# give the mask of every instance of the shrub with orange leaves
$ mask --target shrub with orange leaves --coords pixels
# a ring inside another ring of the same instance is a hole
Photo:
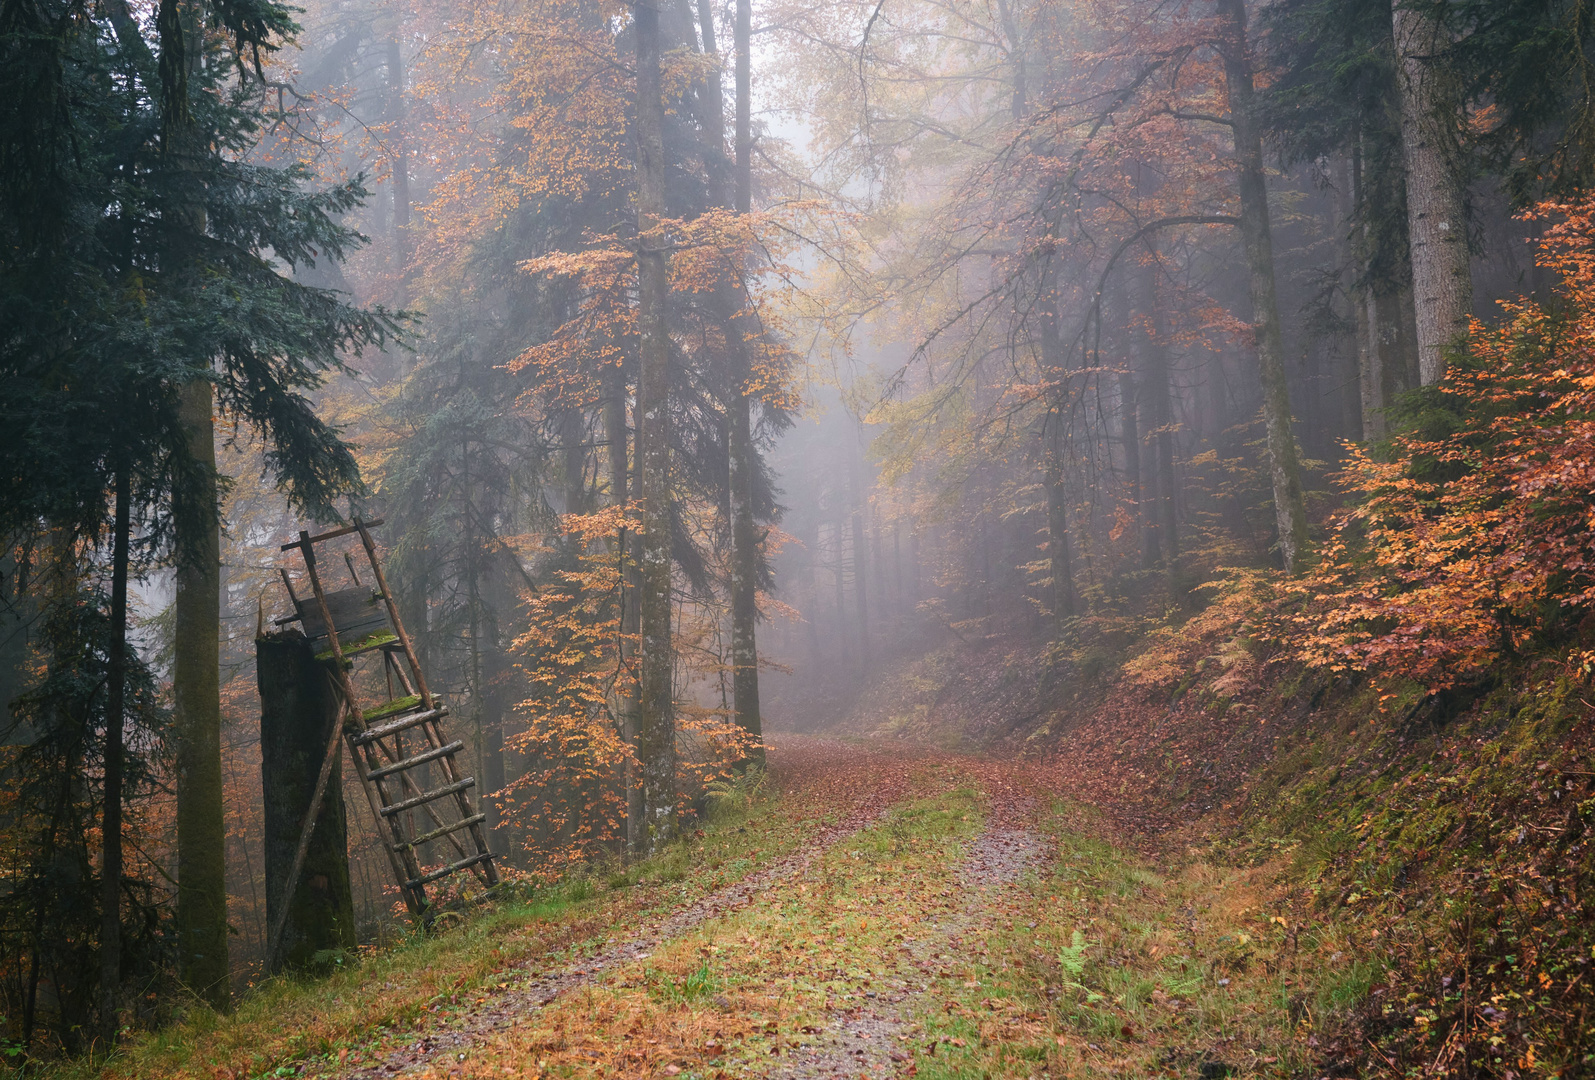
[[[566,864],[589,857],[625,838],[627,764],[633,759],[624,735],[619,703],[633,691],[635,637],[624,634],[621,615],[624,562],[615,537],[634,525],[623,508],[607,508],[592,515],[569,515],[562,519],[570,558],[544,589],[526,597],[526,628],[513,645],[529,696],[515,708],[526,727],[506,740],[506,747],[526,756],[526,771],[495,796],[509,819],[525,830],[523,841],[539,868],[555,874]]]
[[[637,514],[629,507],[607,507],[591,513],[562,517],[567,555],[565,566],[552,572],[550,584],[526,598],[526,628],[513,644],[528,695],[516,708],[525,728],[506,740],[506,747],[525,756],[525,772],[495,795],[509,820],[518,828],[534,874],[553,878],[572,865],[619,849],[625,840],[628,787],[635,757],[626,737],[623,712],[635,693],[637,635],[625,628],[622,609],[626,564],[619,538],[636,532]],[[724,710],[697,708],[689,701],[677,701],[678,806],[697,795],[711,779],[727,776],[747,755],[747,737]]]
[[[1342,481],[1357,502],[1334,521],[1317,567],[1299,583],[1302,608],[1294,615],[1293,652],[1316,668],[1403,676],[1435,689],[1477,678],[1527,648],[1564,644],[1595,602],[1595,200],[1577,204],[1544,204],[1533,213],[1548,223],[1538,262],[1561,276],[1557,299],[1545,305],[1526,300],[1506,304],[1499,326],[1474,322],[1466,349],[1454,357],[1446,380],[1417,394],[1406,406],[1410,430],[1392,437],[1385,454],[1354,446]]]

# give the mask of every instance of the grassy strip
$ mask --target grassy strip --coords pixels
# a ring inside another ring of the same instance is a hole
[[[999,1077],[1246,1076],[1303,1076],[1315,1057],[1315,1031],[1365,997],[1382,971],[1374,962],[1358,959],[1344,928],[1331,922],[1310,923],[1281,905],[1276,866],[1230,871],[1194,858],[1164,875],[1152,872],[1142,861],[1102,840],[1082,812],[1061,807],[1047,826],[1056,846],[1056,861],[1039,880],[1017,890],[1010,905],[995,910],[977,980],[942,979],[939,1007],[925,1015],[926,1042],[917,1061],[919,1080],[988,1080]]]
[[[527,964],[544,969],[596,951],[651,916],[693,902],[709,892],[790,854],[806,835],[790,825],[794,813],[822,826],[839,815],[803,791],[787,798],[765,800],[726,815],[655,857],[621,872],[578,875],[551,888],[521,889],[434,934],[415,937],[322,979],[275,978],[251,989],[233,1013],[224,1017],[197,1005],[182,1022],[134,1039],[119,1050],[104,1072],[88,1061],[64,1062],[49,1071],[58,1080],[87,1080],[91,1077],[256,1078],[296,1075],[374,1059],[393,1046],[414,1040],[425,1028],[478,1004],[486,994],[515,978],[513,968]]]

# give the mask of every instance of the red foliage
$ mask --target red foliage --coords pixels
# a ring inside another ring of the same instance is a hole
[[[1475,321],[1467,348],[1418,416],[1417,431],[1393,437],[1388,459],[1355,446],[1343,480],[1355,504],[1336,519],[1316,570],[1303,579],[1292,650],[1311,665],[1336,671],[1378,670],[1439,688],[1476,677],[1533,640],[1546,641],[1595,600],[1595,203],[1542,205],[1535,213],[1552,220],[1538,260],[1562,277],[1557,302],[1546,307],[1528,300],[1505,304],[1505,318],[1495,328]]]

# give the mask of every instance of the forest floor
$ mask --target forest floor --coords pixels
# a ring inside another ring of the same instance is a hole
[[[724,1078],[1267,1076],[1316,1075],[1315,1019],[1366,993],[1374,974],[1333,921],[1293,911],[1271,868],[1221,869],[1202,859],[1199,838],[1174,831],[1153,849],[1124,842],[1110,814],[1057,797],[1056,768],[893,742],[788,736],[771,740],[771,791],[712,820],[652,862],[502,909],[319,982],[267,984],[230,1017],[196,1021],[128,1049],[109,1074],[224,1077],[488,1077],[519,1076]]]

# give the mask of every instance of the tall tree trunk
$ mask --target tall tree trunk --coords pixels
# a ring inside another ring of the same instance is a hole
[[[1371,287],[1358,293],[1354,299],[1356,329],[1359,361],[1358,377],[1361,412],[1361,436],[1364,441],[1372,441],[1383,437],[1385,431],[1384,400],[1383,345],[1381,340],[1378,301]]]
[[[1139,428],[1138,385],[1134,372],[1127,371],[1119,373],[1118,382],[1120,407],[1119,430],[1121,451],[1124,457],[1124,472],[1127,495],[1138,531],[1135,535],[1143,542],[1143,562],[1145,527],[1141,478],[1142,441]]]
[[[196,504],[180,511],[179,563],[176,571],[174,660],[173,665],[174,724],[177,746],[177,895],[176,915],[180,977],[191,990],[215,1008],[225,1010],[230,1004],[226,909],[224,795],[220,745],[219,621],[221,612],[219,532],[216,520],[217,496],[211,383],[197,378],[183,387],[180,408],[189,453],[204,479],[192,496]]]
[[[560,438],[563,445],[562,454],[563,462],[564,510],[566,514],[584,514],[588,512],[587,499],[586,469],[587,453],[584,443],[586,432],[585,418],[579,409],[567,409],[560,418]]]
[[[491,847],[500,854],[508,851],[508,844],[502,831],[503,823],[494,793],[501,791],[507,783],[504,755],[504,693],[502,678],[507,666],[496,618],[491,621],[486,637],[489,648],[484,658],[484,707],[482,721],[481,759],[484,782],[483,787],[482,812],[487,815],[486,827]]]
[[[752,742],[751,758],[764,761],[756,633],[757,611],[757,584],[761,539],[753,508],[753,477],[757,463],[752,439],[750,397],[745,387],[750,374],[744,365],[738,377],[739,386],[729,404],[730,507],[732,552],[730,589],[732,633],[733,705],[737,723]]]
[[[835,548],[834,573],[834,593],[836,616],[834,640],[838,651],[838,671],[846,671],[851,668],[852,662],[845,602],[845,570],[846,550],[842,522],[839,518],[833,525],[833,537]]]
[[[1177,501],[1178,488],[1175,471],[1174,417],[1166,327],[1157,303],[1156,282],[1154,277],[1150,299],[1150,331],[1146,394],[1152,409],[1152,421],[1156,426],[1154,438],[1157,522],[1163,558],[1171,568],[1179,552]]]
[[[1073,580],[1072,555],[1068,526],[1067,499],[1060,435],[1050,437],[1045,466],[1045,483],[1047,503],[1048,553],[1051,586],[1049,599],[1054,619],[1060,622],[1076,614],[1077,602]]]
[[[1357,373],[1360,437],[1366,442],[1382,437],[1384,429],[1384,399],[1381,343],[1379,337],[1378,309],[1374,285],[1366,270],[1371,241],[1366,222],[1367,208],[1361,133],[1354,138],[1351,154],[1346,162],[1346,179],[1343,197],[1337,201],[1345,233],[1346,260],[1354,279],[1363,278],[1360,286],[1355,279],[1348,291],[1353,312]]]
[[[1138,396],[1150,429],[1148,444],[1151,472],[1151,490],[1143,516],[1143,567],[1149,568],[1166,559],[1172,562],[1177,550],[1171,397],[1167,346],[1157,299],[1157,266],[1150,264],[1143,268],[1141,286],[1141,319],[1134,335],[1139,369],[1137,374]]]
[[[611,506],[625,507],[629,499],[629,439],[627,423],[627,379],[623,368],[616,364],[609,373],[603,417],[607,447]],[[621,662],[630,665],[635,654],[632,643],[638,632],[638,599],[640,587],[634,558],[636,538],[628,529],[617,537],[617,555],[622,561],[622,581],[620,594]],[[627,850],[640,851],[645,845],[643,795],[639,761],[634,758],[626,763]],[[614,703],[622,736],[635,751],[639,734],[637,693],[634,685],[624,683]]]
[[[107,660],[107,694],[103,775],[102,836],[102,917],[100,941],[100,1030],[105,1053],[109,1054],[115,1045],[118,1031],[121,976],[120,900],[123,865],[122,839],[123,753],[126,680],[126,633],[130,527],[130,477],[124,468],[116,474],[113,537],[111,613],[111,638]]]
[[[1067,407],[1066,353],[1062,344],[1057,273],[1057,254],[1049,253],[1042,276],[1039,309],[1041,321],[1039,335],[1043,363],[1055,388],[1051,395],[1051,407],[1043,422],[1043,467],[1047,504],[1048,555],[1051,586],[1049,599],[1054,619],[1059,623],[1077,613],[1077,599],[1073,578],[1071,539],[1068,530],[1068,497],[1066,487],[1066,449],[1065,418]],[[1057,222],[1055,218],[1048,229],[1055,240],[1057,232]]]
[[[1230,33],[1223,54],[1237,168],[1242,236],[1249,268],[1263,406],[1279,544],[1284,570],[1293,574],[1299,569],[1307,547],[1307,521],[1298,450],[1294,435],[1277,296],[1269,209],[1260,129],[1254,118],[1255,93],[1246,26],[1245,0],[1217,0],[1217,11],[1229,24]]]
[[[868,577],[868,551],[865,535],[864,512],[861,493],[855,495],[859,500],[851,515],[851,536],[854,571],[854,591],[856,603],[860,675],[866,677],[871,663],[871,642],[869,620]]]
[[[717,289],[731,365],[726,405],[729,470],[728,481],[731,552],[730,583],[733,710],[737,723],[753,744],[751,759],[764,760],[756,639],[758,569],[762,539],[754,515],[753,494],[757,457],[753,444],[749,385],[752,375],[745,325],[749,315],[743,283],[729,279]],[[718,72],[704,84],[704,123],[711,183],[716,200],[743,215],[751,213],[751,127],[749,47],[750,21],[749,0],[739,0],[734,23],[735,76],[736,84],[733,184],[724,183],[724,108]],[[705,50],[719,50],[710,0],[699,0],[699,22]]]
[[[636,750],[642,771],[643,827],[639,842],[648,851],[672,837],[675,821],[675,734],[673,692],[669,423],[670,343],[667,320],[669,282],[665,238],[660,227],[667,210],[659,9],[645,2],[632,6],[636,39],[638,206],[640,372],[638,391],[639,492],[643,519],[639,546],[640,632],[639,727]]]
[[[1406,169],[1407,207],[1421,385],[1434,385],[1445,376],[1446,350],[1466,333],[1473,295],[1467,237],[1465,191],[1456,136],[1461,108],[1457,87],[1440,56],[1449,43],[1440,15],[1443,3],[1392,0],[1393,31],[1398,69],[1403,157]]]
[[[920,547],[920,530],[916,527],[909,533],[909,587],[908,594],[910,606],[916,608],[922,594]]]
[[[1027,110],[1027,78],[1026,43],[1014,11],[1007,0],[998,0],[997,9],[1006,42],[1006,51],[1011,73],[1010,115],[1014,121],[1022,120]]]
[[[892,578],[893,610],[897,623],[901,627],[902,617],[909,611],[904,590],[903,563],[900,534],[900,522],[893,519],[891,532],[892,552]]]
[[[387,140],[391,148],[393,215],[393,266],[396,284],[395,300],[396,306],[403,307],[409,303],[410,222],[411,204],[408,177],[408,157],[404,131],[404,73],[400,40],[396,37],[387,42],[388,90],[389,94],[388,115],[391,127]]]

